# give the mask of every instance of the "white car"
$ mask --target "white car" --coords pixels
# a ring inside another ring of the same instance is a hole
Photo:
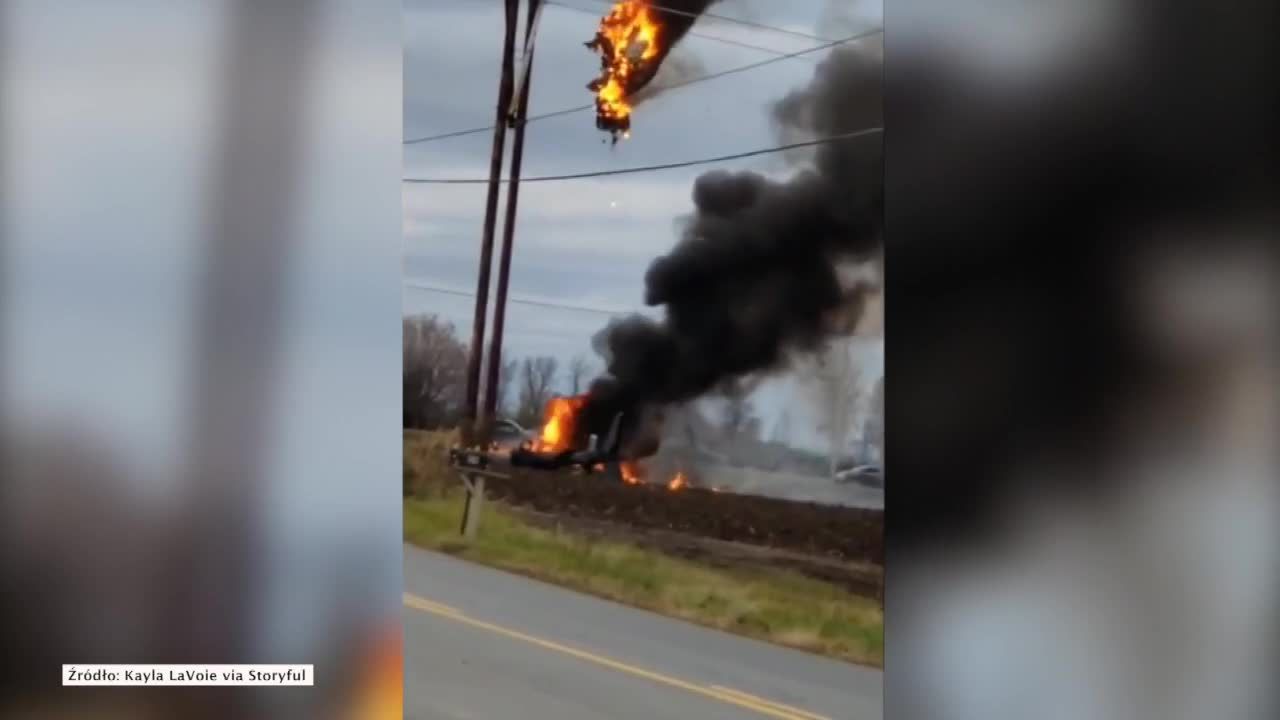
[[[491,439],[498,449],[509,451],[514,450],[526,442],[535,439],[537,435],[534,431],[526,430],[514,421],[499,418],[493,425]]]
[[[883,488],[884,484],[882,468],[876,465],[862,465],[835,473],[835,481],[842,483],[855,482],[865,486]]]

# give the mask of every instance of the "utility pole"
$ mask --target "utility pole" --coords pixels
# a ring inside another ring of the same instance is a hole
[[[499,378],[502,359],[502,343],[523,150],[525,125],[532,74],[533,38],[541,4],[540,0],[530,0],[525,24],[519,97],[511,107],[512,85],[511,57],[514,43],[514,28],[518,15],[518,0],[507,0],[508,41],[504,53],[504,85],[506,102],[499,105],[498,127],[503,127],[509,122],[515,130],[507,195],[492,339],[489,351],[483,408],[476,436],[463,439],[468,444],[486,444],[494,421],[499,392]],[[484,497],[485,471],[462,472],[466,495],[461,531],[466,540],[474,540],[478,532]],[[494,180],[501,167],[501,152],[495,152],[495,164],[491,167],[490,204],[487,208],[485,253],[491,252],[493,221],[498,183]],[[475,335],[473,339],[471,360],[474,373],[478,374],[482,335]],[[469,396],[470,418],[475,418],[475,399]],[[487,254],[482,274],[487,286],[488,260]]]
[[[211,205],[204,229],[204,274],[197,307],[194,360],[189,384],[187,442],[183,457],[185,489],[181,535],[167,553],[171,563],[156,594],[164,605],[155,617],[162,632],[158,656],[171,663],[242,663],[254,650],[254,605],[261,602],[265,572],[260,560],[264,531],[261,505],[270,457],[270,430],[279,410],[270,391],[277,378],[280,337],[288,321],[282,281],[296,255],[299,229],[292,218],[297,209],[304,144],[298,128],[298,116],[306,109],[315,68],[312,49],[322,13],[316,3],[267,3],[239,0],[228,5],[230,25],[224,49]],[[220,687],[183,716],[215,718],[249,716],[250,696]]]
[[[828,469],[831,476],[835,475],[850,428],[850,422],[853,409],[856,380],[853,376],[852,360],[849,347],[842,343],[835,343],[819,361],[824,372],[820,376],[828,403],[826,410],[827,429],[830,439]]]
[[[510,168],[497,289],[494,312],[493,332],[488,358],[486,393],[481,423],[486,426],[495,420],[505,318],[517,209],[526,123],[534,54],[533,38],[542,0],[529,0],[524,35],[524,60],[519,95],[510,121],[515,131]]]
[[[505,0],[505,24],[500,83],[496,109],[488,188],[482,237],[471,342],[467,371],[465,404],[462,431],[463,444],[470,445],[487,440],[487,430],[476,425],[479,402],[479,383],[488,305],[488,297],[499,188],[501,184],[501,169],[504,152],[505,131],[513,89],[515,35],[518,18],[518,0]]]

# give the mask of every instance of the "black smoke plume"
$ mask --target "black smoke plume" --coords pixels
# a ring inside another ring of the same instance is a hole
[[[692,400],[732,380],[782,367],[792,354],[818,351],[833,337],[851,331],[870,289],[842,281],[840,267],[877,258],[882,244],[882,141],[878,131],[815,146],[810,164],[786,181],[776,181],[754,172],[710,171],[697,179],[692,192],[695,209],[672,252],[653,261],[645,277],[647,305],[665,307],[661,322],[637,315],[610,324],[596,337],[596,347],[606,361],[606,374],[592,383],[581,428],[599,434],[618,412],[624,413],[628,455],[639,456],[656,451],[655,421],[665,405]],[[772,115],[783,142],[805,137],[826,138],[878,128],[882,124],[881,55],[878,47],[845,46],[833,52],[818,66],[810,83],[775,104]]]

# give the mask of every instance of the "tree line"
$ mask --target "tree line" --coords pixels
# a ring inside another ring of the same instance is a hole
[[[453,325],[433,313],[403,317],[403,427],[417,429],[439,429],[456,427],[462,418],[469,351],[468,340],[460,336]],[[539,426],[546,403],[555,395],[584,393],[594,373],[593,364],[583,355],[577,355],[563,368],[556,356],[535,355],[524,357],[502,357],[497,388],[499,417],[511,419],[527,428]],[[485,373],[482,366],[482,393]]]

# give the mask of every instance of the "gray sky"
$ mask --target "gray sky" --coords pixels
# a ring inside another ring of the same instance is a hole
[[[692,208],[690,193],[694,179],[712,165],[652,173],[522,185],[511,284],[512,297],[630,311],[642,308],[643,274],[651,260],[667,251],[676,239],[675,222]],[[526,137],[523,176],[604,170],[715,156],[776,145],[769,121],[769,105],[809,79],[820,53],[669,91],[642,104],[634,111],[632,138],[611,148],[588,110],[530,124]],[[405,0],[404,133],[407,139],[489,125],[494,112],[503,20],[500,0]],[[482,185],[404,185],[405,281],[473,292],[486,188]],[[598,68],[598,58],[584,47],[609,4],[603,0],[554,0],[589,12],[550,5],[543,10],[531,96],[531,115],[590,103],[591,95],[584,87]],[[880,1],[770,0],[723,0],[710,12],[832,39],[880,27]],[[508,311],[506,345],[514,354],[551,354],[563,359],[589,350],[589,338],[609,319],[607,315],[513,304]],[[405,147],[405,177],[487,177],[491,133],[486,132]],[[771,53],[690,35],[675,52],[698,66],[698,76],[767,59]],[[692,32],[791,53],[820,43],[811,39],[703,17]],[[434,312],[453,322],[465,337],[471,329],[472,299],[405,287],[405,313]],[[718,164],[714,167],[784,172],[782,156],[766,156]],[[844,5],[843,22],[831,23],[828,5]],[[878,352],[872,351],[867,362],[878,367]],[[772,406],[783,396],[763,400]]]
[[[139,492],[166,491],[184,485],[175,469],[190,450],[192,373],[199,371],[194,341],[202,280],[208,273],[209,222],[221,211],[214,183],[223,141],[226,5],[197,0],[81,2],[10,3],[0,90],[0,154],[4,155],[3,240],[5,301],[0,309],[2,423],[42,437],[81,436],[112,451]],[[289,263],[280,274],[282,313],[274,360],[267,468],[276,531],[285,534],[323,518],[333,528],[367,512],[400,513],[383,492],[368,492],[376,478],[399,478],[400,324],[397,319],[401,229],[398,223],[401,8],[384,0],[358,4],[330,0],[320,4],[307,62],[311,83],[297,122],[299,168],[287,231],[293,233]],[[300,504],[297,482],[309,488]]]

